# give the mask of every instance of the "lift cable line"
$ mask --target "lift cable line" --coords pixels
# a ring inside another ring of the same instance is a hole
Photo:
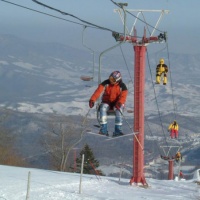
[[[172,75],[171,71],[170,62],[169,54],[168,41],[166,44],[167,48],[167,52],[169,65],[169,69],[171,80],[171,85],[172,97],[174,112],[174,118],[176,121],[177,114],[177,110],[175,104],[174,96],[173,89],[174,91],[173,86]]]
[[[79,25],[81,25],[82,27],[83,24],[69,20],[59,17],[58,17],[54,15],[53,15],[43,12],[37,10],[27,7],[14,3],[4,0],[0,0],[0,1],[14,5],[25,9],[39,13],[45,15],[55,18],[65,21]],[[93,28],[95,27],[90,27]]]
[[[62,14],[62,15],[66,15],[74,18],[88,25],[89,25],[94,28],[98,28],[104,30],[106,30],[112,32],[114,31],[108,28],[103,27],[87,21],[80,18],[74,15],[60,10],[47,5],[40,2],[36,0],[31,0],[34,2],[38,4],[48,8],[52,10],[56,11]]]

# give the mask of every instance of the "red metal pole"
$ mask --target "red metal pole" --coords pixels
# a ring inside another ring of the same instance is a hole
[[[172,159],[168,160],[169,164],[169,169],[168,176],[168,180],[173,180],[174,178],[174,172],[173,167],[174,161],[175,160]]]
[[[139,184],[137,183],[142,183],[143,185],[147,185],[144,175],[144,151],[143,153],[144,145],[144,102],[145,80],[145,64],[146,46],[143,45],[139,46],[135,45],[137,46],[134,46],[135,56],[134,77],[134,132],[139,132],[136,135],[136,139],[134,135],[133,146],[134,146],[133,151],[133,176],[130,181],[130,184],[134,183]]]

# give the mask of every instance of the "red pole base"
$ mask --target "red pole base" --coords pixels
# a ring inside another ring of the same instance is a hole
[[[173,180],[174,178],[174,166],[173,168],[174,161],[175,160],[172,159],[168,160],[169,164],[169,171],[168,176],[168,180]]]
[[[130,184],[131,185],[134,183],[138,184],[147,185],[148,185],[145,179],[145,177],[131,177]]]

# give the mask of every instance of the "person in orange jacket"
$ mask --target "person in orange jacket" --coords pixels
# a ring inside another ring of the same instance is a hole
[[[128,91],[126,86],[122,79],[121,73],[118,71],[114,71],[110,74],[109,78],[100,83],[98,87],[91,97],[89,101],[89,106],[90,108],[94,107],[94,105],[96,101],[100,96],[103,92],[102,99],[102,101],[99,108],[100,112],[100,129],[99,134],[106,135],[108,136],[107,123],[107,111],[111,109],[115,110],[115,129],[113,133],[113,137],[123,135],[122,128],[123,119],[122,118],[122,114],[125,102],[126,102]]]
[[[178,134],[179,126],[178,124],[174,119],[173,123],[170,124],[168,128],[168,130],[170,133],[170,135],[172,139],[177,138],[178,138]]]

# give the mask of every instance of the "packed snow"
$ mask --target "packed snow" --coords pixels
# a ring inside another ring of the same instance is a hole
[[[0,199],[9,200],[21,200],[25,199],[34,200],[102,200],[152,200],[195,200],[200,199],[200,186],[196,184],[193,180],[178,181],[170,180],[164,180],[146,179],[149,186],[147,189],[136,185],[129,185],[129,180],[127,179],[114,178],[102,176],[100,177],[92,175],[83,175],[80,179],[80,174],[37,169],[6,166],[0,165],[1,174],[0,175]],[[82,178],[82,183],[80,186],[80,181]]]

